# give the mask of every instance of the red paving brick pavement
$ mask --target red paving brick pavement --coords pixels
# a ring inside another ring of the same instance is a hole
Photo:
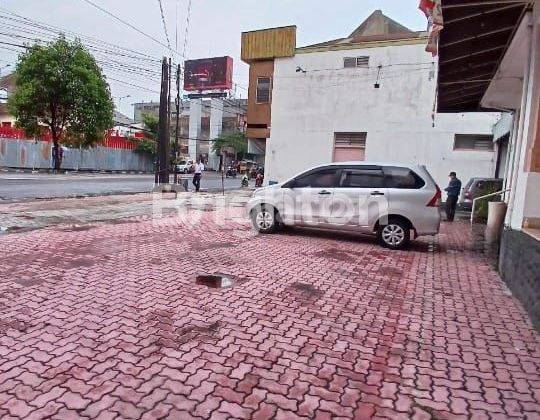
[[[301,231],[244,239],[238,232],[250,233],[247,225],[239,223],[223,230],[211,221],[212,212],[204,212],[203,227],[194,232],[172,217],[155,226],[151,221],[68,229],[58,227],[0,237],[0,418],[9,418],[247,418],[433,418],[540,418],[539,340],[519,303],[510,296],[487,261],[473,249],[466,224],[444,225],[437,239],[417,241],[409,251],[392,252],[378,247],[373,239]],[[195,283],[197,273],[227,272],[238,280],[231,289],[211,289]]]

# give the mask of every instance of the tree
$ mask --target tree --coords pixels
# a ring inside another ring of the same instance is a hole
[[[143,123],[147,130],[147,134],[151,139],[156,140],[158,135],[159,125],[159,119],[153,115],[151,114],[146,113],[142,115],[142,119]]]
[[[147,138],[137,139],[138,144],[135,150],[142,153],[147,153],[153,156],[156,154],[156,141],[158,134],[159,124],[159,120],[154,116],[146,113],[142,115],[142,120],[144,125],[146,129],[145,133]]]
[[[102,140],[107,129],[111,128],[114,123],[113,117],[114,107],[108,84],[94,58],[78,40],[70,41],[61,36],[58,40],[45,45],[34,45],[19,57],[15,72],[15,91],[8,101],[9,110],[15,116],[18,126],[23,129],[30,135],[39,135],[48,129],[52,135],[55,169],[60,169],[60,143],[76,146],[88,147]]]
[[[238,131],[223,135],[213,140],[213,151],[218,154],[221,155],[224,149],[232,149],[235,156],[236,161],[239,155],[243,155],[247,154],[248,145],[247,143],[247,139],[244,133]]]

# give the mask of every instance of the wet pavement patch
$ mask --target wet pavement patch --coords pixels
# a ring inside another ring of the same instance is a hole
[[[200,243],[194,243],[191,248],[194,250],[201,251],[209,250],[222,249],[231,248],[236,246],[236,244],[228,242],[224,243],[206,243],[208,244]]]
[[[115,225],[134,224],[142,222],[142,220],[136,219],[124,219],[121,218],[117,219],[112,219],[105,222],[108,224]]]
[[[72,225],[70,226],[59,230],[66,232],[70,232],[87,231],[92,229],[96,226],[90,225]]]
[[[15,320],[8,320],[0,319],[0,334],[3,334],[10,330],[15,330],[19,332],[23,332],[23,333],[27,331],[28,326],[25,321]]]
[[[39,279],[31,278],[19,278],[15,280],[13,280],[13,281],[18,284],[25,287],[29,287],[43,283],[43,280]]]
[[[208,324],[196,325],[190,324],[179,327],[175,327],[170,313],[165,313],[164,316],[154,313],[154,324],[156,340],[155,343],[159,348],[177,348],[186,343],[194,341],[207,342],[211,343],[218,339],[218,334],[222,325],[220,321],[213,322]]]
[[[348,252],[337,249],[332,248],[332,249],[323,250],[313,253],[314,256],[335,260],[343,262],[354,262],[354,259]]]
[[[87,258],[74,258],[76,259],[69,260],[66,265],[71,268],[82,267],[88,267],[94,265],[97,261],[92,260]]]
[[[382,267],[382,268],[378,270],[378,274],[385,276],[395,277],[399,277],[403,274],[403,270],[393,267]]]
[[[18,215],[15,215],[15,217],[27,220],[34,220],[35,218],[36,217],[29,215],[22,214]]]
[[[296,282],[292,284],[291,283],[290,289],[294,290],[295,291],[300,292],[310,297],[318,298],[324,295],[324,292],[323,292],[312,285],[312,284],[300,282]]]
[[[208,275],[206,274],[204,275],[198,275],[196,278],[196,284],[205,286],[209,288],[214,288],[216,289],[232,287],[234,283],[233,279],[229,276],[224,274],[212,274]]]
[[[32,230],[35,228],[28,227],[16,226],[2,227],[4,226],[0,227],[0,234],[18,233],[27,232]]]

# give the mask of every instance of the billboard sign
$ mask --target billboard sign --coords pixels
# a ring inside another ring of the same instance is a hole
[[[194,91],[227,90],[232,89],[232,81],[233,61],[231,57],[219,57],[186,61],[184,67],[184,91]]]

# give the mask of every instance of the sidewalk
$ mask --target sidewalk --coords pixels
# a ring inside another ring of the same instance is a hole
[[[175,217],[166,217],[157,222],[137,218],[79,226],[59,225],[44,229],[0,236],[0,417],[5,418],[217,418],[387,418],[396,419],[537,418],[540,407],[540,342],[523,309],[507,290],[482,254],[476,251],[466,223],[443,224],[439,237],[415,242],[411,250],[394,252],[380,248],[372,238],[291,230],[278,235],[252,236],[248,222],[232,218],[225,227],[215,223],[215,211],[198,209],[201,225],[189,225]],[[231,288],[215,289],[196,282],[197,274],[225,273],[235,281]]]
[[[123,195],[112,195],[78,198],[60,198],[49,200],[34,200],[5,204],[0,204],[0,234],[7,232],[16,232],[32,230],[63,224],[68,225],[77,225],[95,223],[119,222],[128,217],[131,221],[138,220],[149,220],[153,215],[154,200],[161,194],[155,195],[151,193],[135,193]],[[211,206],[217,198],[226,197],[229,201],[233,195],[239,202],[246,201],[252,193],[252,189],[235,190],[226,190],[224,197],[221,193],[209,192],[198,192],[178,193],[178,200],[189,200],[208,201]],[[167,202],[174,200],[174,194],[166,196]]]

